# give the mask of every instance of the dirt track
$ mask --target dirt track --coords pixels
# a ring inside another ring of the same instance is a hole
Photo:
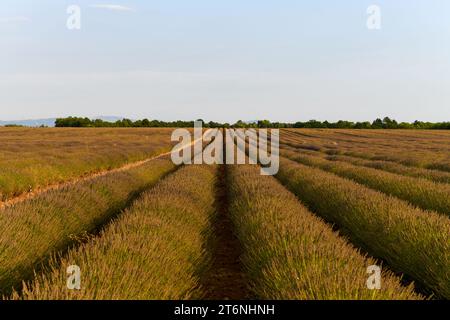
[[[107,175],[112,173],[124,171],[143,165],[153,160],[167,156],[171,155],[172,149],[171,151],[160,154],[137,162],[129,163],[117,168],[109,170],[105,170],[93,173],[63,182],[48,185],[44,187],[39,187],[31,191],[12,198],[5,201],[0,201],[0,209],[5,207],[9,207],[26,200],[31,199],[43,193],[53,190],[59,189],[76,184],[81,182],[90,180],[99,177]],[[200,140],[196,140],[191,143],[191,146],[197,142]],[[182,150],[181,148],[176,149],[172,151]]]
[[[212,258],[212,263],[210,267],[201,279],[201,286],[205,290],[206,294],[205,298],[209,300],[242,300],[250,298],[250,293],[247,287],[247,283],[240,258],[242,249],[238,239],[233,232],[234,227],[229,212],[227,165],[224,164],[219,166],[217,179],[216,190],[217,194],[216,199],[216,204],[217,214],[211,222],[211,227],[212,231],[207,248]],[[226,151],[224,147],[224,156]]]

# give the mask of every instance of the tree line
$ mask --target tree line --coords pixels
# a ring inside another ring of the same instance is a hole
[[[319,128],[342,129],[423,129],[450,130],[450,122],[443,122],[437,123],[417,121],[412,123],[404,122],[400,122],[386,117],[383,119],[377,119],[372,122],[367,121],[363,122],[340,121],[334,122],[311,120],[304,122],[287,123],[283,122],[271,122],[268,120],[262,120],[251,122],[245,122],[240,120],[233,124],[214,122],[212,121],[206,122],[201,119],[197,120],[202,122],[204,128],[210,128],[302,128]],[[167,122],[163,121],[146,119],[133,121],[129,119],[124,119],[114,122],[110,122],[99,119],[93,119],[78,117],[68,117],[66,118],[58,118],[55,122],[55,127],[106,127],[110,128],[119,127],[149,128],[180,127],[194,127],[194,121],[177,121]]]

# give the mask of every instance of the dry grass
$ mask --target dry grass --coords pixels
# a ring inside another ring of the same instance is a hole
[[[277,178],[262,176],[256,166],[231,166],[224,171],[222,184],[217,184],[217,168],[209,166],[186,166],[160,181],[167,174],[176,169],[169,159],[159,159],[122,171],[79,181],[79,177],[133,163],[171,149],[169,129],[10,129],[0,129],[0,166],[7,168],[0,173],[0,201],[37,187],[67,181],[78,181],[59,189],[41,193],[35,197],[0,210],[0,294],[10,295],[13,287],[20,292],[13,295],[14,299],[193,299],[207,297],[208,285],[205,276],[220,273],[220,279],[230,275],[229,270],[211,269],[216,258],[210,247],[212,239],[225,248],[234,230],[242,246],[245,280],[236,280],[245,286],[248,279],[255,296],[262,299],[421,299],[410,287],[403,287],[389,269],[416,281],[420,288],[441,298],[450,299],[450,219],[434,211],[450,214],[450,186],[434,179],[447,179],[450,168],[450,133],[436,131],[282,130],[281,137],[284,154],[306,165],[282,158]],[[382,290],[368,290],[366,268],[377,263],[374,258],[384,260]],[[82,290],[74,291],[66,289],[66,267],[74,264],[81,267]],[[223,226],[217,208],[232,215],[229,227],[219,239],[216,230]],[[217,201],[229,192],[231,206],[227,210],[228,197],[223,197],[221,209]],[[130,206],[132,199],[152,187]],[[336,233],[328,223],[335,223]],[[433,210],[423,210],[410,204]]]
[[[402,164],[406,166],[450,172],[450,133],[446,131],[398,130],[323,130],[319,129],[299,130],[281,130],[282,141],[284,144],[303,149],[313,150],[330,155],[344,155],[367,160],[384,161]]]
[[[199,298],[202,293],[198,287],[199,281],[198,276],[205,267],[208,259],[204,246],[204,240],[208,233],[209,220],[214,213],[215,189],[215,166],[188,166],[181,169],[161,182],[154,188],[146,192],[96,239],[76,249],[72,250],[58,263],[54,263],[48,273],[37,277],[33,283],[25,287],[22,297],[15,294],[14,298],[31,299],[180,299]],[[67,277],[66,268],[70,265],[78,265],[81,269],[81,290],[67,290],[66,285]]]
[[[397,197],[426,210],[433,210],[444,214],[450,216],[450,185],[431,181],[427,179],[410,177],[396,174],[377,169],[357,166],[352,164],[340,161],[330,161],[325,159],[283,149],[282,154],[290,159],[306,165],[316,167],[324,170],[355,181],[369,187]]]
[[[338,149],[335,151],[328,150],[323,153],[319,152],[314,152],[298,142],[295,142],[289,139],[280,142],[281,147],[288,150],[300,152],[300,153],[323,158],[333,161],[340,161],[350,163],[358,166],[362,166],[381,170],[406,176],[428,179],[429,180],[440,183],[446,183],[450,184],[450,172],[448,172],[431,169],[407,166],[400,163],[380,160],[373,160],[343,155],[339,154]]]
[[[4,201],[10,198],[39,187],[66,181],[85,175],[118,167],[127,163],[138,161],[170,150],[171,146],[170,137],[171,129],[125,129],[109,128],[105,129],[97,128],[93,129],[85,128],[80,129],[68,128],[37,129],[25,128],[0,128],[0,201]]]
[[[382,290],[369,290],[366,285],[367,277],[366,271],[368,266],[378,264],[373,260],[363,256],[321,220],[312,215],[296,198],[272,177],[261,176],[257,166],[231,166],[229,179],[231,202],[230,208],[238,237],[244,248],[243,260],[254,295],[261,299],[412,299],[420,298],[410,288],[402,287],[399,280],[389,272],[382,273]]]
[[[327,159],[333,161],[338,161],[347,162],[355,165],[362,166],[382,170],[389,172],[417,178],[422,178],[430,180],[439,183],[445,183],[450,184],[450,172],[446,172],[435,170],[420,168],[410,167],[397,163],[379,160],[367,160],[358,158],[354,158],[349,156],[341,156],[338,155],[334,156],[328,156]]]
[[[0,210],[0,274],[0,293],[8,293],[11,289],[32,276],[34,268],[39,268],[41,263],[47,261],[51,255],[77,242],[79,238],[94,230],[110,219],[127,205],[130,200],[140,192],[157,182],[163,176],[175,168],[172,162],[167,160],[154,160],[143,165],[129,170],[110,174],[60,189],[43,193],[31,200]]]
[[[446,217],[433,212],[427,212],[416,208],[403,201],[373,190],[341,177],[282,158],[281,167],[278,178],[307,205],[313,211],[332,223],[336,223],[352,242],[366,250],[374,256],[385,260],[391,268],[409,275],[419,283],[441,297],[450,299],[450,220]]]

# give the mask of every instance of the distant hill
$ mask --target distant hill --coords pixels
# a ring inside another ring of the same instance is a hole
[[[41,126],[54,127],[55,125],[56,118],[47,118],[45,119],[36,119],[20,120],[16,120],[4,121],[0,120],[0,126],[13,125],[23,126],[28,127],[39,127]],[[123,119],[123,117],[109,116],[97,116],[99,117],[94,117],[91,119],[100,119],[104,121],[111,122],[115,122]]]
[[[11,125],[16,125],[30,127],[35,127],[44,126],[53,127],[55,123],[56,118],[49,118],[47,119],[40,119],[20,120],[0,121],[0,126]]]

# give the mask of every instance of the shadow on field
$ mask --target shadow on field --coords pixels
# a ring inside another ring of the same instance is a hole
[[[210,233],[206,240],[206,248],[211,259],[209,266],[203,273],[200,278],[200,285],[204,294],[203,298],[210,300],[240,300],[251,299],[250,291],[247,286],[247,283],[240,258],[241,252],[241,246],[233,231],[234,227],[229,212],[227,164],[219,165],[218,170],[216,186],[216,202],[215,206],[217,211],[210,221]],[[224,147],[224,158],[226,152]]]
[[[113,222],[121,216],[127,208],[131,207],[132,205],[143,193],[157,185],[159,181],[161,181],[179,169],[179,167],[175,167],[162,175],[158,182],[143,187],[133,191],[125,201],[118,205],[109,209],[105,219],[99,220],[96,222],[96,226],[90,230],[85,230],[83,233],[69,237],[65,243],[61,246],[56,248],[51,254],[44,256],[34,269],[24,269],[19,266],[15,271],[23,274],[22,280],[20,283],[16,283],[8,290],[0,291],[0,299],[3,298],[7,299],[15,292],[21,295],[24,284],[29,285],[33,282],[35,275],[43,274],[51,272],[51,265],[58,265],[62,259],[69,251],[77,248],[94,239]]]

